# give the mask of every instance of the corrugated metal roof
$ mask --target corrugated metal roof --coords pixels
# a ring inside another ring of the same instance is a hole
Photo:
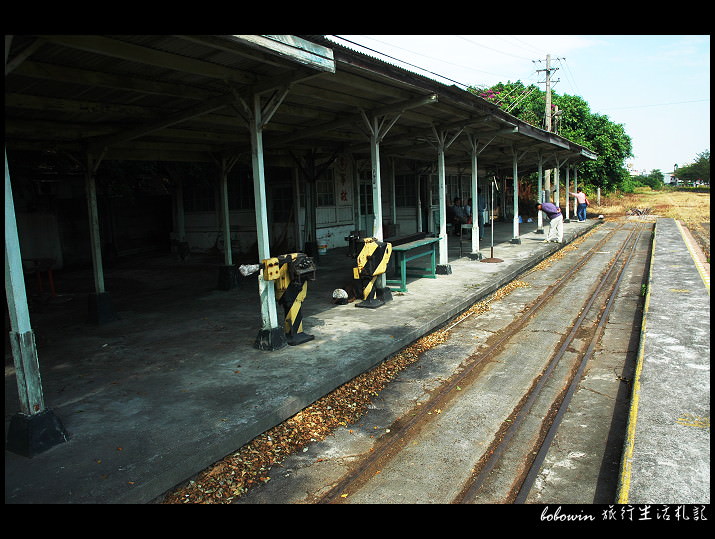
[[[235,36],[85,36],[13,36],[8,58],[5,91],[6,149],[57,149],[81,153],[88,147],[107,145],[106,158],[210,160],[219,152],[246,153],[250,151],[249,135],[243,119],[243,108],[237,96],[247,97],[254,91],[261,91],[265,101],[282,86],[291,88],[264,131],[264,146],[267,159],[280,159],[302,151],[345,152],[364,157],[369,155],[369,142],[361,112],[400,115],[381,144],[382,155],[429,161],[435,160],[435,148],[426,141],[433,138],[433,126],[447,131],[463,129],[480,138],[497,137],[480,156],[480,163],[494,167],[510,166],[512,146],[529,154],[519,165],[525,170],[535,167],[537,150],[582,159],[582,147],[520,121],[480,97],[319,36],[295,36],[333,51],[335,72],[326,71],[323,65],[300,61],[302,53],[311,54],[308,45],[295,55],[272,53],[265,39],[253,43]],[[468,160],[468,149],[462,136],[450,149],[448,158],[455,162]],[[438,96],[428,104],[411,105],[432,95]]]

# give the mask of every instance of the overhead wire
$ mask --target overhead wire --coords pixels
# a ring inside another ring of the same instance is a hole
[[[566,61],[566,58],[557,58],[557,62],[565,68],[565,74],[569,80],[570,83],[573,87],[577,95],[581,95],[581,93],[569,65]]]
[[[393,60],[431,74],[445,80],[447,80],[461,86],[468,87],[473,87],[475,84],[468,84],[460,82],[438,73],[429,70],[401,59],[395,57],[362,44],[337,35],[331,35],[334,37],[370,51],[376,54],[389,58]],[[369,38],[392,47],[398,48],[407,52],[456,66],[497,76],[502,76],[495,73],[475,69],[446,61],[440,58],[431,57],[427,55],[410,50],[372,38]]]
[[[660,103],[644,105],[637,105],[621,107],[611,107],[605,110],[618,110],[639,108],[643,108],[661,106],[665,106],[681,104],[693,103],[697,102],[710,101],[709,97],[708,98],[700,99],[684,101],[664,103]]]
[[[457,36],[465,41],[474,45],[488,49],[498,53],[517,58],[526,60],[530,60],[530,59],[510,53],[505,52],[474,41],[458,34]]]
[[[418,69],[467,88],[480,88],[473,84],[466,84],[455,80],[406,61],[387,54],[383,52],[352,40],[338,35],[331,35],[333,37],[362,48],[376,54]],[[497,74],[453,63],[440,58],[433,57],[370,37],[374,41],[420,56],[452,65],[484,73],[501,76]],[[532,59],[521,56],[505,52],[476,42],[463,36],[456,36],[472,45],[485,48],[501,54],[527,60]],[[537,87],[532,87],[524,94],[503,109],[508,113],[513,110],[526,99],[534,93]],[[496,100],[495,104],[500,107],[506,102],[506,98],[510,96],[513,92],[517,91],[519,87],[514,85],[510,91]],[[532,71],[526,79],[527,83],[536,75],[537,71]],[[528,89],[530,84],[521,83]]]

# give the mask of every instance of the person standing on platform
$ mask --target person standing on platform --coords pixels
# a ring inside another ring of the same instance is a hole
[[[552,242],[561,243],[563,240],[563,215],[559,206],[549,202],[545,202],[543,203],[538,203],[535,205],[537,209],[544,212],[549,219],[550,223],[547,239],[543,243]]]
[[[586,218],[587,208],[590,204],[585,193],[584,194],[582,190],[579,186],[576,193],[570,192],[569,194],[575,197],[577,201],[577,217],[579,222],[585,222]]]

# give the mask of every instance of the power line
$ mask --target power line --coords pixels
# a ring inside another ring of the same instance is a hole
[[[573,86],[574,89],[578,95],[581,95],[580,89],[579,89],[574,76],[570,68],[570,65],[566,62],[566,58],[558,58],[559,64],[564,66],[566,70],[566,75]]]
[[[418,69],[454,83],[466,87],[475,86],[472,84],[468,84],[454,80],[445,76],[426,69],[422,67],[389,55],[380,51],[371,48],[367,46],[337,35],[332,36],[380,55],[401,63]],[[391,44],[372,38],[375,42],[376,41],[392,47],[396,48],[421,56],[460,67],[489,74],[496,76],[502,76],[497,74],[485,71],[473,69],[473,68],[447,62],[442,59],[432,57],[419,53]]]
[[[511,37],[517,41],[518,41],[523,44],[532,49],[532,51],[537,52],[541,52],[541,51],[532,45],[523,41],[517,37],[515,36],[509,36]]]
[[[621,110],[628,109],[643,108],[661,106],[667,106],[672,105],[692,103],[699,102],[710,101],[709,97],[708,98],[685,101],[665,103],[652,104],[644,105],[638,105],[622,107],[615,107],[604,109],[607,110]]]
[[[474,45],[488,49],[498,53],[517,58],[526,60],[530,60],[527,58],[513,54],[502,51],[473,41],[464,37],[465,36],[456,35],[460,38]]]

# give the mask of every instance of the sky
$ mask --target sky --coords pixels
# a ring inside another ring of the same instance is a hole
[[[552,93],[581,96],[589,105],[591,112],[607,116],[612,122],[623,125],[632,142],[634,156],[624,163],[633,171],[646,174],[656,169],[666,173],[695,161],[700,153],[710,149],[710,35],[338,35],[326,37],[340,44],[447,84],[465,88],[469,86],[490,86],[499,82],[520,81],[527,85],[534,84],[545,91],[545,72],[547,54],[551,56],[552,77]]]

